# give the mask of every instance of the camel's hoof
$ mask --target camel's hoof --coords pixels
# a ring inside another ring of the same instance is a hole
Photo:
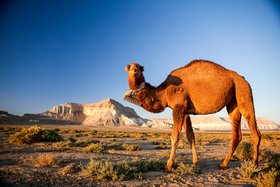
[[[170,172],[174,169],[173,168],[167,165],[165,165],[164,170],[164,172]]]
[[[221,169],[225,170],[229,168],[227,166],[219,165],[218,168]]]

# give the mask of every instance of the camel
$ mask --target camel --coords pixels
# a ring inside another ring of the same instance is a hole
[[[231,146],[224,160],[218,167],[222,169],[226,169],[235,150],[242,139],[241,126],[241,115],[245,118],[249,126],[254,149],[253,158],[254,163],[258,166],[258,158],[261,135],[256,122],[252,93],[250,85],[244,78],[234,71],[225,68],[220,65],[210,61],[204,60],[193,60],[187,65],[172,71],[163,83],[156,87],[146,83],[143,74],[144,69],[139,63],[133,63],[125,68],[128,73],[128,78],[129,86],[132,86],[126,96],[132,98],[138,102],[141,107],[150,112],[155,113],[163,112],[166,107],[172,108],[173,126],[171,137],[172,144],[170,156],[165,167],[169,171],[173,169],[176,150],[179,140],[179,135],[183,128],[188,141],[191,146],[193,159],[193,164],[198,164],[198,158],[195,143],[195,137],[192,126],[191,120],[189,115],[202,115],[215,113],[226,107],[229,116],[232,124],[232,141]]]

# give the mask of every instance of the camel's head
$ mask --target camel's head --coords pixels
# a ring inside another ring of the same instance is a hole
[[[145,82],[144,75],[143,76],[144,67],[139,64],[135,62],[128,65],[125,68],[125,69],[128,73],[128,81],[130,90],[138,90],[141,85],[141,84]]]

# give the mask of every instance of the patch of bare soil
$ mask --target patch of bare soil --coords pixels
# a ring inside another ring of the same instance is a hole
[[[78,131],[68,128],[68,130],[60,130],[60,134],[64,137],[64,143],[71,137],[77,142],[94,140],[105,143],[109,143],[130,144],[139,145],[142,149],[138,151],[118,150],[108,150],[104,152],[84,152],[81,144],[74,146],[58,146],[58,143],[43,142],[26,145],[16,145],[8,144],[7,140],[12,133],[6,130],[0,131],[0,186],[256,186],[256,181],[242,178],[239,168],[241,162],[232,160],[227,170],[221,170],[217,167],[222,161],[226,154],[230,145],[230,134],[212,134],[217,139],[211,142],[211,134],[203,135],[197,135],[201,139],[197,146],[200,163],[201,173],[178,176],[174,174],[161,171],[149,171],[142,174],[142,179],[134,179],[123,181],[98,180],[95,178],[82,175],[81,169],[89,162],[91,158],[101,161],[119,162],[125,160],[132,160],[136,158],[140,160],[157,159],[164,161],[168,159],[169,148],[157,146],[164,141],[168,147],[168,133],[159,134],[159,132],[148,132],[146,133],[142,131],[138,133],[134,131],[110,133],[110,131],[90,130]],[[191,150],[188,148],[182,148],[177,150],[176,162],[192,163],[192,159]],[[203,136],[208,141],[203,143]],[[280,148],[274,148],[278,153]],[[51,128],[59,128],[53,126]]]

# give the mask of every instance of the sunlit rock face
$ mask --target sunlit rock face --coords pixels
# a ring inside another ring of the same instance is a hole
[[[120,126],[118,125],[127,126],[141,126],[148,121],[135,114],[137,113],[131,108],[122,105],[116,101],[112,99],[108,98],[97,103],[91,104],[82,104],[70,103],[62,104],[58,106],[53,106],[55,107],[42,114],[44,115],[53,118],[80,122],[84,125],[95,125],[102,126],[109,125]]]

